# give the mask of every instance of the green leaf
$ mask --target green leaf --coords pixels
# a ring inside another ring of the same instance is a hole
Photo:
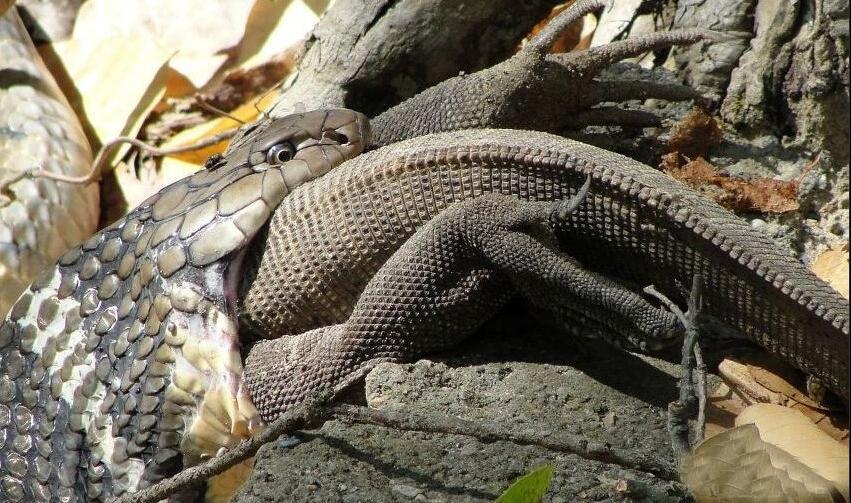
[[[548,489],[550,484],[553,473],[553,466],[548,464],[540,467],[518,479],[502,493],[494,503],[539,503]]]

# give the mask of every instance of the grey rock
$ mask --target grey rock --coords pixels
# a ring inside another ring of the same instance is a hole
[[[411,364],[381,364],[366,379],[362,397],[372,407],[459,416],[467,419],[524,425],[545,430],[562,430],[660,460],[673,461],[665,427],[667,402],[676,398],[676,366],[663,360],[616,351],[602,344],[570,341],[534,325],[530,330],[528,318],[504,316],[487,326],[476,340],[441,358],[439,362],[424,360]],[[264,446],[257,456],[254,473],[233,501],[239,503],[294,501],[308,494],[311,501],[450,501],[489,502],[497,498],[515,479],[544,464],[553,464],[555,471],[547,501],[683,501],[689,498],[686,488],[677,482],[664,481],[646,473],[581,458],[576,455],[502,441],[487,443],[459,435],[401,432],[385,428],[329,422],[319,430],[303,433],[304,443],[288,450],[274,443]]]

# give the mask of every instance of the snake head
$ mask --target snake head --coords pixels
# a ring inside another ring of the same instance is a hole
[[[236,167],[247,163],[258,171],[277,166],[299,159],[307,169],[303,179],[293,180],[293,184],[302,183],[326,173],[335,166],[361,153],[370,140],[370,128],[368,118],[360,113],[346,109],[332,109],[298,113],[260,123],[234,142],[225,156],[228,165]]]

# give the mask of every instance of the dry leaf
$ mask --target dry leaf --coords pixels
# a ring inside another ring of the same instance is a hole
[[[258,0],[249,14],[244,37],[240,45],[237,63],[243,69],[257,66],[271,60],[283,51],[300,43],[310,31],[331,2],[327,0],[316,0],[308,2],[301,0],[282,1]]]
[[[164,95],[166,76],[165,66],[173,52],[151,40],[135,36],[125,36],[106,39],[74,38],[54,44],[41,51],[63,90],[85,126],[93,144],[102,144],[119,136],[135,136],[150,112]],[[126,149],[119,149],[112,159],[120,157]]]
[[[726,383],[721,381],[716,388],[709,393],[706,414],[706,419],[705,438],[710,438],[733,427],[735,418],[748,404],[743,401],[739,395],[734,392]]]
[[[208,481],[204,499],[204,503],[227,503],[251,474],[254,464],[254,458],[248,459],[231,467],[222,473],[213,477]]]
[[[234,53],[244,34],[247,19],[255,2],[268,0],[150,0],[143,2],[132,0],[87,0],[80,9],[74,30],[73,39],[100,40],[128,36],[153,42],[176,52],[169,66],[186,77],[196,89],[205,85]]]
[[[770,443],[763,441],[756,425],[748,424],[721,433],[701,443],[683,462],[680,469],[682,481],[690,487],[699,502],[745,501],[766,502],[803,501],[832,503],[837,492],[835,485],[824,478],[783,450]]]
[[[700,107],[694,107],[690,112],[672,128],[671,138],[668,143],[670,151],[679,153],[689,158],[694,158],[706,154],[710,148],[718,144],[722,138],[722,130],[713,117]]]
[[[849,461],[848,448],[828,436],[801,413],[795,410],[773,404],[757,404],[745,409],[738,417],[736,421],[737,426],[752,424],[758,428],[760,437],[764,441],[782,449],[821,477],[832,482],[848,502],[849,495]]]
[[[787,364],[767,355],[755,354],[736,360],[729,358],[723,360],[718,366],[719,374],[725,383],[743,405],[751,405],[759,403],[767,403],[779,405],[796,410],[804,415],[814,424],[833,439],[844,441],[848,440],[847,418],[840,412],[828,409],[811,399],[805,392],[806,384],[799,372]],[[738,415],[743,408],[727,397],[728,401],[718,400],[731,412]]]
[[[681,155],[676,152],[663,156],[661,168],[671,176],[699,190],[708,186],[716,187],[722,190],[706,194],[723,206],[733,211],[744,212],[781,213],[796,210],[799,206],[797,199],[798,182],[759,178],[747,180],[733,178],[721,173],[710,163],[701,157],[684,163]]]
[[[227,117],[221,117],[185,130],[176,135],[162,146],[166,148],[189,145],[236,127],[240,124]],[[244,122],[253,121],[259,114],[258,110],[264,110],[271,106],[279,94],[276,92],[270,92],[260,97],[256,104],[252,102],[241,106],[228,114]],[[176,154],[169,156],[187,162],[201,164],[211,155],[223,152],[230,140],[223,140],[214,145],[200,149]]]
[[[292,48],[281,53],[264,63],[248,69],[238,68],[228,72],[221,83],[208,92],[201,94],[198,98],[207,104],[220,110],[232,110],[257,95],[267,91],[283,80],[295,67],[296,49]]]
[[[0,17],[4,14],[7,9],[13,5],[15,0],[0,0]]]
[[[555,53],[584,50],[590,47],[591,41],[597,27],[597,17],[593,14],[586,14],[582,19],[572,24],[558,36],[551,47],[550,52]],[[555,6],[551,10],[547,17],[535,25],[525,39],[521,42],[521,46],[537,34],[553,19],[566,9],[573,5],[574,1],[570,1]]]
[[[847,242],[838,248],[828,250],[819,255],[811,266],[811,271],[817,276],[828,283],[844,297],[849,299],[849,248]]]

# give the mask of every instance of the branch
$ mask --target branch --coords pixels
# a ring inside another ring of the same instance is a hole
[[[235,127],[213,136],[203,139],[191,144],[165,148],[155,147],[135,138],[123,136],[117,137],[103,145],[92,164],[92,168],[87,174],[79,176],[70,176],[54,172],[46,171],[39,167],[33,169],[21,171],[10,176],[4,180],[0,180],[0,193],[12,184],[24,178],[43,178],[65,183],[85,185],[97,181],[100,177],[109,154],[119,145],[128,143],[152,156],[158,157],[196,150],[210,146],[233,137],[239,128]]]
[[[550,450],[574,454],[584,458],[651,473],[665,480],[678,480],[678,473],[671,464],[639,456],[604,443],[592,442],[580,436],[548,430],[540,425],[522,427],[511,424],[502,424],[485,421],[472,421],[452,416],[432,414],[422,414],[405,411],[384,410],[347,404],[335,404],[330,409],[335,417],[344,422],[375,425],[393,428],[399,430],[463,435],[472,437],[484,442],[509,441],[517,444],[539,446]]]
[[[244,441],[235,448],[211,459],[204,463],[184,470],[172,477],[161,481],[152,486],[131,494],[114,499],[111,503],[156,503],[181,490],[198,484],[255,455],[261,446],[276,439],[282,435],[302,429],[316,427],[324,423],[331,414],[327,404],[333,393],[327,393],[305,401],[291,409],[278,418],[266,429],[256,436]]]

